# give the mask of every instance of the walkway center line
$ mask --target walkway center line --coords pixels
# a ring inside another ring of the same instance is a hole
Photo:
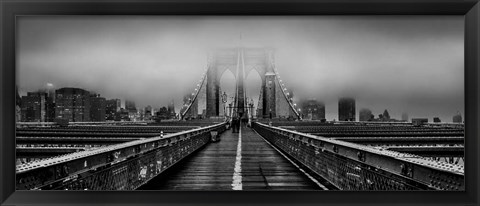
[[[233,176],[233,180],[232,187],[233,190],[242,190],[242,183],[241,164],[241,160],[242,156],[241,153],[242,149],[241,144],[242,143],[241,140],[242,136],[241,135],[241,125],[239,128],[239,132],[237,149],[235,165]]]

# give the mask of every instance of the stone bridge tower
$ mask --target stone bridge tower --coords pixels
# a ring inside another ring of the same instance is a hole
[[[220,78],[226,70],[230,70],[234,74],[236,81],[236,85],[249,86],[244,84],[245,76],[253,70],[259,73],[262,81],[261,96],[262,96],[260,105],[262,105],[261,116],[265,118],[276,116],[276,91],[278,86],[275,82],[275,73],[273,70],[273,61],[274,63],[273,49],[265,48],[226,48],[222,49],[218,49],[210,53],[208,59],[208,63],[209,67],[207,72],[206,95],[206,113],[207,117],[212,117],[219,116],[220,112]],[[245,99],[241,99],[237,102],[245,102]],[[237,98],[244,98],[244,95],[241,95]]]

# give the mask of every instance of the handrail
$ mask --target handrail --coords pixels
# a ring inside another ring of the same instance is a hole
[[[99,148],[94,150],[77,152],[35,161],[17,165],[16,170],[17,188],[22,189],[38,189],[55,184],[57,185],[61,183],[89,173],[104,169],[114,165],[121,165],[131,160],[137,159],[140,161],[144,155],[150,156],[153,154],[161,153],[164,148],[175,148],[179,145],[185,145],[189,152],[185,153],[187,149],[179,149],[178,154],[164,154],[176,158],[184,155],[188,155],[202,145],[206,143],[211,131],[216,131],[221,132],[225,130],[225,123],[220,123],[214,125],[181,132],[143,139],[133,141]],[[196,144],[195,148],[189,146],[190,142]]]
[[[406,153],[402,153],[370,147],[358,144],[308,134],[267,125],[258,122],[254,124],[254,130],[262,129],[271,132],[267,134],[276,141],[290,141],[297,142],[299,141],[304,144],[296,144],[293,156],[297,155],[299,147],[305,148],[313,147],[316,154],[324,152],[339,157],[363,164],[376,169],[374,170],[382,170],[400,177],[425,185],[425,187],[434,189],[461,190],[464,188],[464,166],[451,164],[431,160],[428,158]],[[302,158],[298,161],[307,164],[311,164],[311,162],[302,162],[303,161],[312,161],[312,159]],[[306,156],[312,154],[302,154]]]
[[[88,156],[97,155],[114,152],[114,151],[123,149],[132,148],[132,147],[159,141],[160,140],[165,140],[192,133],[209,130],[221,126],[226,123],[219,123],[219,124],[208,126],[203,128],[199,128],[195,129],[166,135],[137,140],[107,147],[92,151],[88,151],[70,154],[62,156],[54,157],[47,159],[43,161],[39,161],[23,164],[17,165],[16,169],[17,175],[35,169],[53,165],[55,164],[59,164],[83,158]]]

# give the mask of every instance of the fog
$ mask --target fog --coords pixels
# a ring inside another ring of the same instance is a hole
[[[388,108],[391,117],[400,119],[402,113],[407,112],[410,117],[439,117],[444,121],[452,121],[452,117],[458,110],[464,115],[464,21],[462,16],[278,16],[225,17],[221,16],[112,16],[57,16],[44,17],[22,16],[17,18],[17,83],[22,94],[44,88],[47,83],[52,83],[57,89],[63,87],[77,87],[98,93],[107,98],[133,99],[140,108],[150,104],[155,107],[166,106],[173,98],[178,112],[184,94],[191,93],[206,67],[207,51],[219,47],[275,47],[275,65],[287,87],[294,90],[294,100],[313,98],[325,102],[327,119],[338,119],[338,97],[349,96],[356,98],[357,115],[360,108],[370,108],[376,116]],[[247,91],[256,92],[257,88],[249,88],[247,80]]]

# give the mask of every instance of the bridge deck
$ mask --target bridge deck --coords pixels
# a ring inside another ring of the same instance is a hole
[[[209,144],[204,148],[186,159],[164,174],[162,174],[145,185],[139,188],[139,190],[230,190],[234,189],[251,190],[318,190],[320,188],[273,148],[263,140],[263,138],[256,133],[251,128],[241,127],[241,133],[233,133],[229,130],[222,134],[219,142]],[[239,136],[241,136],[241,147],[238,147]]]

